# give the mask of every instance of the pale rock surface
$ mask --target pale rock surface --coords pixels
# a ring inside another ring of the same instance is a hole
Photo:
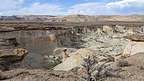
[[[87,49],[79,49],[79,50],[75,52],[72,54],[71,55],[73,56],[68,57],[64,62],[60,64],[55,67],[54,66],[54,70],[61,70],[68,71],[74,68],[82,65],[83,64],[83,60],[86,58],[89,58],[87,57],[93,54],[93,52],[91,50]]]
[[[114,35],[113,34],[113,28],[110,26],[105,25],[104,27],[103,25],[103,31],[109,35],[110,36]]]
[[[144,50],[144,42],[140,42],[132,41],[130,42],[129,42],[124,50],[124,53],[122,54],[127,55],[133,55],[140,52],[144,52],[143,48]]]

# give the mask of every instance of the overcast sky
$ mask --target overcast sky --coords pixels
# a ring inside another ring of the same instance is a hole
[[[144,0],[0,0],[0,15],[4,15],[2,16],[9,15],[68,15],[75,14],[92,15],[121,15],[138,14],[144,14]]]

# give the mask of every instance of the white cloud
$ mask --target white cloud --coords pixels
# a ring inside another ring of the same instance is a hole
[[[0,15],[3,15],[3,13],[0,13]]]
[[[8,15],[12,15],[10,14],[17,15],[59,15],[63,14],[62,9],[59,5],[44,3],[46,4],[41,4],[37,2],[37,3],[32,4],[31,6],[22,8],[16,10],[6,11],[8,12],[3,12],[3,14]]]
[[[0,15],[24,15],[28,14],[37,15],[64,15],[77,14],[94,15],[106,15],[123,14],[143,14],[144,12],[144,0],[124,0],[112,2],[106,3],[102,3],[96,2],[78,4],[74,5],[69,8],[64,12],[62,7],[59,5],[46,3],[42,3],[36,2],[28,6],[23,6],[21,5],[25,4],[25,0],[0,0]],[[88,0],[84,0],[86,1],[88,2]]]
[[[90,1],[88,0],[83,0],[86,1]]]
[[[72,8],[68,10],[67,14],[79,14],[92,15],[108,15],[106,14],[113,15],[114,13],[114,12],[109,10],[105,5],[107,4],[103,3],[85,3],[83,4],[78,4],[71,7]]]
[[[58,15],[62,13],[61,10],[60,6],[59,5],[44,3],[46,4],[35,3],[29,7],[26,7],[19,10],[16,12],[23,14],[28,14],[41,15],[48,15],[46,14],[51,15]]]
[[[16,9],[20,7],[24,1],[25,0],[0,0],[0,11],[4,11],[9,10]]]
[[[125,13],[125,15],[130,14],[144,14],[144,0],[123,0],[119,1],[106,3],[88,3],[78,4],[71,7],[72,8],[68,10],[68,14],[79,14],[94,15],[109,15],[120,14],[124,15]]]
[[[107,6],[109,8],[115,11],[122,13],[144,13],[144,7],[143,9],[144,5],[144,0],[121,0],[123,1],[112,2],[108,3]]]
[[[19,0],[19,2],[23,3],[25,1],[23,0]]]
[[[143,7],[144,3],[144,0],[121,0],[123,1],[111,2],[106,5],[109,7],[114,7],[112,8],[117,7],[122,8],[129,7],[133,7],[131,6],[138,7]]]

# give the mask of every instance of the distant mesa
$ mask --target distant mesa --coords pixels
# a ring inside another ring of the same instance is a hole
[[[74,15],[63,16],[59,16],[43,15],[23,15],[7,16],[0,16],[0,20],[4,20],[7,21],[11,20],[20,21],[38,21],[53,22],[89,22],[104,21],[139,21],[143,22],[144,20],[144,15],[138,15],[136,14],[124,16],[119,15],[107,16],[103,15],[95,16],[84,15],[78,14],[72,14]]]

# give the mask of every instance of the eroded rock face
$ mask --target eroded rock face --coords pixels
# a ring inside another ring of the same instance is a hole
[[[24,58],[28,53],[28,51],[26,49],[22,48],[14,48],[16,49],[6,50],[13,53],[7,53],[9,52],[5,53],[1,53],[0,56],[0,70],[4,71],[2,70],[8,70],[10,65],[11,65],[18,62],[22,61]]]
[[[125,45],[129,42],[127,39],[123,38],[123,36],[129,34],[134,33],[135,28],[124,26],[119,26],[114,24],[111,26],[105,24],[105,25],[82,25],[84,24],[77,26],[71,28],[69,24],[67,27],[57,27],[52,24],[48,23],[42,24],[44,23],[39,23],[27,24],[21,23],[21,24],[7,25],[5,25],[9,27],[4,27],[0,29],[0,31],[7,32],[0,35],[5,37],[4,35],[7,34],[6,37],[10,37],[10,36],[20,38],[22,45],[28,47],[26,48],[33,49],[29,55],[28,55],[25,60],[27,64],[28,65],[34,69],[44,68],[49,69],[53,68],[55,70],[64,70],[63,72],[59,74],[59,71],[35,70],[25,70],[12,75],[8,74],[9,75],[3,75],[0,79],[8,81],[10,80],[29,81],[27,80],[34,81],[45,81],[50,80],[50,81],[54,80],[58,81],[71,80],[71,79],[68,78],[75,77],[72,80],[81,81],[81,77],[79,80],[78,78],[72,75],[65,75],[65,73],[68,74],[68,72],[64,72],[74,69],[78,67],[77,72],[82,73],[87,72],[82,68],[81,68],[84,63],[84,59],[88,57],[88,56],[95,55],[98,62],[93,66],[97,66],[94,69],[106,62],[114,62],[115,60],[115,56],[123,53],[123,49],[124,49]],[[13,38],[15,39],[4,39],[0,40],[0,47],[4,46],[8,49],[3,49],[0,55],[0,69],[4,70],[9,69],[9,66],[14,63],[23,60],[23,59],[27,54],[28,53],[26,49],[16,47],[14,42],[17,39]],[[142,52],[144,46],[143,41],[142,43],[143,38],[139,37],[139,38],[132,37],[131,36],[132,40],[137,40],[134,42],[132,42],[132,46],[130,43],[130,49],[128,47],[124,53],[129,54],[131,54],[131,52],[135,54],[138,52]],[[94,75],[98,73],[98,70],[95,70],[91,73]],[[73,48],[71,52],[67,50],[64,48],[68,49],[69,48]],[[8,73],[15,72],[17,70],[13,70],[12,72],[8,71]],[[121,67],[125,66],[125,64],[120,64]],[[12,32],[10,34],[10,31],[14,31]],[[45,30],[49,30],[50,31],[45,31]],[[84,48],[85,49],[80,49],[80,48]],[[53,54],[54,55],[49,55],[49,54]],[[63,23],[60,25],[64,25]],[[126,63],[127,66],[127,62],[123,62]],[[56,51],[53,53],[51,52]],[[105,72],[102,73],[105,74]],[[18,31],[21,30],[23,31]],[[45,41],[40,41],[43,40]],[[47,50],[49,51],[44,51]],[[6,73],[1,73],[4,74]],[[67,78],[69,79],[64,79]]]
[[[24,58],[28,53],[28,51],[27,50],[23,48],[19,48],[17,47],[18,43],[17,44],[16,38],[1,38],[0,41],[0,50],[1,48],[0,53],[0,69],[1,71],[8,70],[10,66],[11,65],[18,62],[23,60]]]
[[[0,79],[0,80],[5,81],[87,81],[79,76],[81,75],[72,72],[60,71],[44,70],[36,69],[38,70],[32,70],[20,69],[17,69],[13,70],[5,72],[1,72]]]
[[[126,44],[130,41],[124,38],[123,37],[123,36],[128,34],[132,32],[132,33],[136,33],[135,32],[131,30],[129,32],[125,32],[130,29],[122,26],[121,27],[123,28],[117,28],[119,29],[112,27],[114,26],[104,26],[101,28],[93,28],[95,29],[90,28],[86,28],[82,29],[83,28],[77,28],[76,31],[77,34],[80,34],[82,42],[83,40],[84,42],[81,46],[87,49],[90,49],[92,53],[93,54],[97,56],[98,57],[97,59],[101,62],[105,62],[110,60],[111,61],[115,61],[117,60],[117,56],[120,56],[123,52],[126,45]],[[71,55],[73,56],[68,57],[65,61],[54,68],[54,70],[69,70],[73,68],[81,65],[82,64],[78,62],[83,62],[80,60],[76,60],[81,58],[78,57],[80,56],[72,55],[74,53],[70,54]],[[79,52],[83,54],[83,51],[79,51],[78,49]],[[104,55],[109,55],[107,56],[102,56]],[[78,52],[73,52],[76,53]],[[70,60],[73,59],[75,60]]]
[[[1,50],[3,48],[12,48],[17,46],[18,44],[16,40],[16,38],[0,38],[0,46]]]
[[[144,63],[144,59],[143,61],[144,57],[144,53],[140,52],[142,53],[136,53],[136,54],[125,59],[120,62],[115,63],[111,64],[108,68],[110,69],[107,69],[109,73],[109,76],[105,77],[106,78],[102,81],[143,81],[144,79],[144,65],[143,67]],[[123,66],[118,66],[121,65]]]
[[[82,44],[83,47],[95,50],[98,54],[108,54],[115,55],[123,53],[123,51],[125,47],[125,46],[129,41],[124,38],[123,39],[123,35],[125,35],[125,33],[118,32],[114,32],[114,29],[112,30],[111,26],[109,31],[109,29],[107,30],[107,25],[106,28],[103,28],[104,30],[99,31],[100,27],[99,29],[98,27],[96,32],[89,32],[82,34],[81,38],[82,36],[81,40],[85,42]],[[108,32],[112,33],[110,34],[108,34]],[[109,25],[108,27],[109,28]]]
[[[137,41],[144,42],[144,34],[142,33],[139,33],[135,34],[125,36],[123,37],[132,41]]]

